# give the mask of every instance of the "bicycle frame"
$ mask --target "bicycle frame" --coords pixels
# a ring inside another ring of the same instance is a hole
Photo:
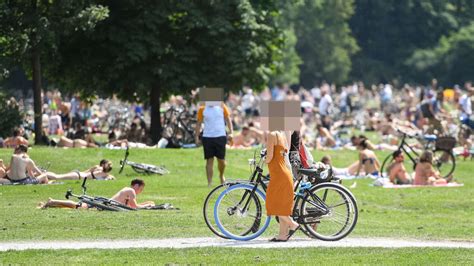
[[[262,155],[259,161],[256,165],[255,163],[255,168],[251,176],[249,183],[254,185],[252,191],[245,191],[241,200],[235,206],[239,206],[245,201],[244,205],[241,212],[244,213],[249,207],[250,202],[252,198],[246,196],[250,194],[255,194],[259,184],[262,187],[265,193],[267,189],[267,186],[263,180],[263,170],[261,166],[264,157]],[[303,179],[301,175],[296,178],[296,185],[294,186],[294,211],[293,216],[297,216],[297,208],[295,208],[299,202],[299,200],[303,199],[305,194],[300,192],[300,186]],[[319,199],[319,197],[315,195],[307,188],[303,192],[310,193],[311,197],[317,201],[321,206],[312,205],[318,208],[325,213],[322,214],[327,214],[329,211],[324,201],[327,195],[327,190],[324,196],[324,200]],[[305,223],[303,218],[315,216],[314,215],[306,215],[303,217],[298,217],[298,221],[300,224]],[[235,211],[235,207],[233,207],[233,211]]]
[[[404,152],[415,165],[417,162],[416,158],[420,156],[411,146],[410,147],[406,141],[407,134],[403,134],[403,136],[398,148],[398,150],[400,150]],[[416,155],[414,156],[413,156],[409,153],[411,152]]]

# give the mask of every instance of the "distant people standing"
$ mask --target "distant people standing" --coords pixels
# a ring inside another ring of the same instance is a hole
[[[321,99],[319,103],[319,113],[321,117],[321,122],[323,126],[329,130],[331,125],[331,123],[329,115],[329,110],[331,106],[333,103],[333,101],[329,93],[329,88],[325,88],[321,90],[321,95],[322,95]]]
[[[232,145],[233,126],[231,121],[230,112],[227,106],[222,101],[208,101],[198,109],[195,139],[195,143],[199,144],[199,136],[201,129],[201,125],[204,124],[202,139],[202,141],[204,152],[204,158],[206,161],[206,171],[209,188],[212,184],[213,172],[214,157],[217,158],[219,174],[221,183],[225,182],[224,172],[226,164],[225,158],[227,138],[226,133],[226,124],[229,130],[229,138]]]

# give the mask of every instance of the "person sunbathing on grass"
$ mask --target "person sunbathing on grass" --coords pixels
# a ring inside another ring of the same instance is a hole
[[[445,179],[440,175],[440,173],[433,168],[433,153],[430,151],[424,151],[420,157],[419,162],[416,166],[415,171],[415,175],[413,183],[415,185],[443,185],[447,183],[452,180],[452,175]]]
[[[145,182],[140,179],[132,179],[130,187],[125,187],[116,193],[111,199],[118,202],[131,208],[138,209],[152,207],[156,204],[152,201],[148,201],[141,203],[137,203],[136,199],[138,194],[142,192],[145,186]],[[61,208],[82,209],[86,209],[93,208],[93,206],[90,206],[84,203],[72,201],[73,200],[57,200],[51,198],[50,197],[46,203],[42,202],[39,203],[38,208],[44,209],[49,208]]]
[[[30,159],[27,153],[28,149],[27,145],[19,144],[15,149],[11,159],[10,165],[6,168],[2,161],[3,168],[0,166],[0,184],[41,184],[48,183],[48,179],[36,165],[34,161]]]
[[[398,150],[392,154],[393,158],[393,162],[388,166],[387,171],[388,176],[391,183],[396,184],[402,185],[403,184],[411,184],[412,182],[410,175],[408,173],[405,168],[403,163],[404,161],[404,156],[402,151]]]
[[[100,161],[99,165],[94,166],[87,170],[82,172],[78,171],[74,171],[64,174],[57,174],[50,172],[45,173],[46,177],[51,180],[79,180],[85,178],[91,178],[99,180],[112,180],[116,178],[109,173],[112,169],[112,163],[108,160],[104,159]]]

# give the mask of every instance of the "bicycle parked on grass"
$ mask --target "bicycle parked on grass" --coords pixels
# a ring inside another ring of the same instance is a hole
[[[187,144],[193,144],[195,140],[194,136],[197,120],[195,116],[190,113],[185,106],[176,107],[172,106],[164,113],[164,118],[163,137],[170,139],[172,143],[175,143],[180,146]]]
[[[456,143],[456,139],[452,137],[438,137],[434,135],[425,135],[421,136],[416,133],[410,133],[405,131],[399,127],[395,127],[396,131],[402,135],[402,138],[398,147],[397,151],[400,151],[406,154],[413,166],[413,170],[415,170],[420,154],[411,146],[407,143],[407,138],[415,138],[425,142],[423,149],[433,151],[433,165],[439,172],[442,177],[447,178],[454,172],[456,164],[454,155],[452,151]],[[380,173],[382,174],[388,167],[393,158],[392,154],[389,154],[384,160],[382,164]]]
[[[333,177],[331,168],[324,171],[317,169],[298,169],[298,176],[296,180],[293,212],[292,216],[294,220],[302,226],[302,231],[309,236],[323,240],[332,241],[342,239],[352,231],[357,223],[358,215],[357,203],[352,193],[340,184],[331,182]],[[264,232],[270,223],[270,217],[265,214],[265,192],[267,187],[268,179],[263,173],[262,167],[267,150],[261,150],[259,163],[254,159],[249,161],[254,169],[249,181],[233,181],[221,185],[212,190],[206,198],[203,209],[205,221],[211,231],[219,237],[240,240],[250,240],[256,238]],[[214,202],[216,195],[218,199]]]
[[[136,163],[128,160],[129,152],[129,147],[126,148],[125,156],[123,160],[120,160],[120,166],[119,174],[121,174],[125,165],[130,165],[135,172],[142,174],[157,174],[162,175],[167,174],[170,172],[163,166],[157,166],[149,164],[140,163]]]

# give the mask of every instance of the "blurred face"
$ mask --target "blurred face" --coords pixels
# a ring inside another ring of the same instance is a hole
[[[403,153],[401,154],[400,155],[396,157],[396,161],[399,162],[403,162],[404,161],[404,157]]]
[[[133,189],[135,190],[136,194],[140,194],[143,190],[144,189],[144,185],[140,186],[138,185],[134,185]]]
[[[242,135],[245,137],[249,135],[249,130],[245,129],[247,130],[243,130],[242,133]]]

